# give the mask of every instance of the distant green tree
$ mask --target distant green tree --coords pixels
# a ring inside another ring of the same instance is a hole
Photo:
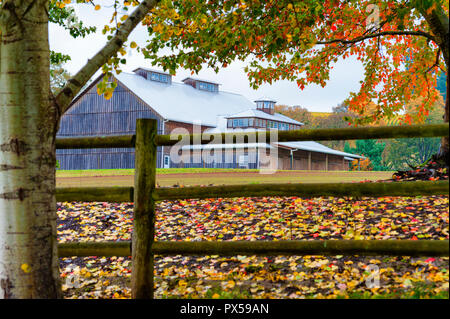
[[[385,143],[370,139],[371,140],[356,140],[355,147],[351,147],[348,142],[345,143],[344,150],[346,152],[361,155],[369,158],[372,164],[374,171],[383,171],[388,170],[388,167],[384,165],[384,163],[382,155],[386,145]]]
[[[410,169],[411,167],[415,167],[427,161],[434,154],[439,150],[440,142],[440,138],[407,138],[403,139],[396,139],[387,145],[386,148],[385,162],[387,167],[392,170],[399,170]]]
[[[446,96],[447,76],[444,72],[441,72],[437,79],[437,89],[441,94],[443,98],[444,102],[446,100]]]
[[[440,144],[440,138],[406,138],[402,139],[394,139],[386,140],[386,146],[383,157],[387,167],[392,170],[403,170],[418,166],[430,159],[432,155],[438,152]],[[432,124],[441,123],[443,114],[443,102],[442,100],[434,106],[434,108],[428,116],[425,121],[426,124]]]

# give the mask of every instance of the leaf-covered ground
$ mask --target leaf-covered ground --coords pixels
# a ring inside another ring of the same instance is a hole
[[[265,257],[249,256],[220,257],[216,256],[155,256],[156,298],[370,298],[374,297],[395,298],[441,297],[448,298],[449,276],[448,258],[425,257],[421,258],[380,256],[374,257],[342,256],[269,256]],[[425,197],[341,198],[328,198],[302,199],[291,197],[241,198],[205,200],[169,201],[157,203],[157,240],[281,240],[296,239],[309,240],[332,239],[448,239],[449,221],[448,196],[431,196]],[[93,203],[60,203],[58,209],[58,238],[60,242],[75,241],[105,241],[131,240],[133,204]],[[86,258],[61,258],[60,263],[65,298],[130,298],[131,259],[122,257],[90,257]],[[378,288],[369,286],[375,283],[378,273],[380,281]]]

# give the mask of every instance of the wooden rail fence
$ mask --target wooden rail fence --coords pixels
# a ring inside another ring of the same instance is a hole
[[[90,148],[135,147],[135,176],[134,187],[99,187],[57,188],[56,193],[56,201],[91,201],[134,202],[134,213],[132,241],[112,242],[75,242],[58,244],[59,257],[78,256],[132,256],[132,298],[154,298],[154,255],[313,255],[374,255],[449,256],[449,240],[362,240],[254,241],[183,242],[155,241],[155,201],[194,198],[199,199],[225,197],[288,196],[310,197],[319,196],[397,196],[440,195],[449,193],[449,181],[418,182],[362,183],[273,184],[253,185],[172,188],[155,188],[157,146],[171,146],[183,140],[198,144],[205,144],[211,141],[220,141],[247,142],[252,139],[263,138],[269,140],[271,132],[263,132],[240,134],[216,134],[206,137],[198,135],[179,136],[172,140],[170,135],[157,135],[157,121],[150,119],[137,119],[136,135],[104,137],[69,138],[57,139],[56,147],[61,149]],[[284,131],[278,132],[278,142],[292,141],[372,139],[449,136],[449,124],[405,126]]]

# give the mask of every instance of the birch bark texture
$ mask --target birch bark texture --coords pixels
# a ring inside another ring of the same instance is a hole
[[[44,0],[36,0],[10,1],[3,1],[0,11],[0,204],[0,298],[60,298],[59,279],[59,271],[56,246],[55,154],[55,139],[59,117],[58,109],[50,99],[48,24],[48,2]]]
[[[117,30],[116,34],[69,81],[55,98],[50,89],[50,56],[48,36],[49,13],[48,0],[3,0],[0,4],[0,299],[11,298],[62,298],[57,253],[55,181],[56,158],[55,141],[61,115],[68,109],[73,98],[102,65],[118,52],[136,26],[159,2],[158,0],[143,0]]]

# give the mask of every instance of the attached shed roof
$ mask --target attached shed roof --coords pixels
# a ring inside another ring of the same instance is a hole
[[[365,157],[349,153],[338,151],[325,146],[319,143],[312,141],[298,141],[294,142],[279,142],[275,144],[285,148],[302,150],[316,152],[329,154],[342,156],[347,157],[352,159],[361,158],[361,159]]]
[[[192,123],[197,122],[202,125],[209,126],[216,126],[218,117],[240,112],[254,108],[254,104],[242,95],[221,91],[213,93],[206,91],[198,90],[188,85],[175,82],[168,84],[148,80],[138,75],[123,72],[116,76],[118,80],[138,97],[152,108],[165,119],[175,121]]]

